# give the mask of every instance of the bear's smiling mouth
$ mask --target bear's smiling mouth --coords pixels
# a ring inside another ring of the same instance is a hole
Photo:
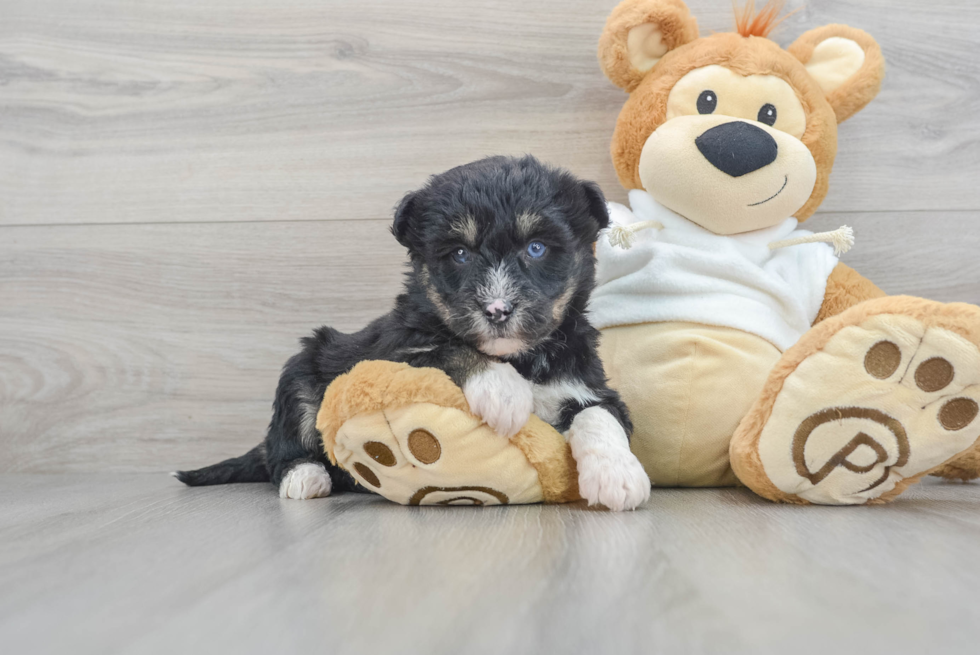
[[[749,204],[748,206],[751,207],[757,206],[765,203],[775,198],[782,193],[782,192],[786,187],[788,183],[788,175],[784,175],[784,183],[780,189],[775,194],[764,200],[756,203]]]

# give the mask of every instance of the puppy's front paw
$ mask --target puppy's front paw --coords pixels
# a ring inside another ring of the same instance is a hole
[[[330,476],[321,464],[310,462],[304,462],[290,469],[283,478],[280,484],[279,491],[280,498],[301,499],[308,499],[327,496],[331,493],[332,483]]]
[[[579,494],[591,505],[600,504],[614,511],[634,509],[649,498],[651,485],[645,470],[629,449],[625,432],[617,420],[607,411],[599,407],[592,407],[578,413],[568,433],[568,439],[579,474]]]
[[[647,500],[650,494],[650,481],[642,466],[631,452],[625,449],[611,449],[603,451],[593,451],[575,458],[579,474],[579,493],[591,505],[600,504],[614,511],[621,511],[635,508]]]
[[[486,370],[471,377],[464,385],[464,394],[471,412],[479,417],[500,435],[509,438],[515,435],[525,424],[529,418],[533,407],[533,391],[531,385],[508,363],[492,363]]]

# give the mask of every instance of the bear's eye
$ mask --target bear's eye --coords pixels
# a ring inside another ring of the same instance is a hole
[[[712,90],[704,90],[699,96],[697,100],[697,109],[700,114],[710,114],[714,112],[717,106],[717,96]]]
[[[452,254],[452,258],[459,264],[464,264],[468,262],[470,258],[470,252],[465,248],[460,247],[455,250]]]
[[[777,119],[777,111],[774,105],[766,103],[759,111],[757,118],[758,121],[769,126],[773,126]]]

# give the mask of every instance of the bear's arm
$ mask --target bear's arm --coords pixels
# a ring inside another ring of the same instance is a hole
[[[883,297],[887,295],[872,282],[851,268],[842,263],[838,263],[828,279],[823,302],[814,323],[815,325],[826,318],[836,315],[857,304],[867,300]]]

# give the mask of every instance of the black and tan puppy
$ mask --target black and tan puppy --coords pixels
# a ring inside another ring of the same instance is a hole
[[[566,434],[578,467],[580,494],[589,501],[615,510],[632,509],[649,497],[650,482],[627,444],[631,426],[625,406],[608,386],[596,349],[598,334],[584,315],[594,279],[593,242],[609,221],[604,197],[596,185],[528,158],[494,157],[467,164],[431,178],[426,187],[403,198],[391,228],[397,240],[408,249],[411,262],[404,293],[397,297],[394,310],[353,335],[322,327],[303,340],[303,350],[285,364],[277,390],[272,421],[264,442],[243,456],[198,470],[174,474],[189,486],[251,481],[271,481],[285,498],[312,498],[355,487],[353,478],[327,460],[314,420],[327,385],[361,361],[380,359],[442,369],[463,389],[471,410],[505,439],[518,432],[532,412]]]

